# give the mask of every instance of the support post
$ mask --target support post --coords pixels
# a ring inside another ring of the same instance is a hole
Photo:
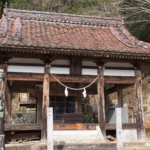
[[[0,150],[4,150],[5,149],[4,142],[4,116],[5,102],[5,92],[6,78],[6,66],[4,65],[0,65]]]
[[[49,90],[50,86],[49,88],[50,83],[49,82],[50,66],[49,65],[45,67],[45,70],[43,84],[43,94],[42,109],[42,125],[41,138],[41,142],[46,143],[47,141],[47,109],[49,106]]]
[[[136,104],[136,118],[137,130],[137,134],[138,140],[145,140],[146,138],[145,132],[144,121],[144,115],[143,108],[142,93],[142,85],[141,72],[140,70],[136,70],[135,72],[136,80],[135,85],[136,101],[135,106]]]
[[[47,141],[48,139],[47,146],[47,150],[53,150],[53,108],[51,107],[47,109],[47,118],[48,116],[47,120],[48,118],[47,124],[47,128],[48,126],[47,131]]]
[[[77,90],[78,96],[77,95],[78,103],[78,113],[82,113],[82,96],[83,98],[82,92],[84,91],[79,90],[78,92]],[[81,88],[85,86],[83,85],[85,84],[81,83],[79,84],[79,88]]]
[[[122,90],[123,89],[119,88],[119,86],[117,86],[117,90],[118,102],[118,106],[119,108],[123,107],[123,99]]]
[[[104,90],[104,79],[103,72],[103,68],[102,68],[98,70],[98,74],[100,74],[99,78],[98,79],[97,87],[98,95],[98,122],[101,129],[102,133],[104,137],[105,138],[106,138],[106,134],[105,123],[105,105]]]
[[[37,107],[37,121],[38,123],[42,123],[42,97],[43,95],[41,91],[39,94],[38,92],[38,96]]]
[[[11,120],[11,99],[10,92],[8,88],[8,86],[6,86],[5,97],[5,122],[6,124],[10,124]]]
[[[117,150],[123,150],[122,136],[122,112],[121,108],[116,108],[116,128],[117,142]]]
[[[105,94],[105,110],[106,114],[105,112],[106,117],[105,115],[106,119],[105,118],[106,122],[107,124],[108,122],[108,117],[109,105],[109,94]]]
[[[0,135],[0,150],[4,150],[4,135]]]

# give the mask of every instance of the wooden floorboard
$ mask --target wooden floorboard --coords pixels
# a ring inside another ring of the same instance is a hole
[[[4,131],[23,131],[36,130],[41,130],[41,124],[28,124],[24,125],[20,124],[5,124],[4,127]]]
[[[61,124],[54,124],[54,130],[94,130],[97,128],[95,127],[99,125],[97,124],[85,124],[81,123],[71,124],[65,124],[59,123]]]
[[[53,125],[53,129],[56,130],[95,130],[97,125],[99,124],[85,123],[75,123],[71,124],[70,122],[70,124],[60,123],[56,123]],[[21,125],[17,124],[19,125],[11,124],[5,124],[4,129],[6,131],[24,131],[37,130],[41,130],[41,124],[29,124],[25,125],[19,124]],[[125,129],[135,129],[136,127],[136,123],[126,123],[122,125],[122,128]],[[116,130],[116,125],[114,124],[106,124],[105,127],[106,125],[106,130]]]
[[[122,126],[123,129],[136,129],[137,126],[136,123],[123,123]],[[106,124],[106,130],[116,130],[116,125],[114,124]]]

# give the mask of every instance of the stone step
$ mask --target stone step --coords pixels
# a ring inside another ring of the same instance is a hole
[[[98,126],[96,129],[97,130],[57,130],[53,131],[54,138],[54,142],[57,143],[80,143],[78,142],[83,143],[92,143],[96,142],[94,143],[102,142],[104,139],[100,130]]]

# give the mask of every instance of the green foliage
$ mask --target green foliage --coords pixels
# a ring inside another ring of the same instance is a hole
[[[130,24],[126,23],[126,26],[127,28],[134,36],[143,41],[150,42],[150,23],[148,22],[137,22],[139,23],[134,23]]]
[[[4,4],[3,1],[0,1],[0,17],[2,15],[3,7]]]
[[[124,0],[121,6],[120,12],[123,16],[125,21],[126,26],[134,36],[135,36],[139,39],[148,42],[150,42],[150,10],[150,1],[148,0]]]
[[[0,8],[4,7],[3,6],[3,4],[1,0],[0,2]]]
[[[44,11],[58,12],[65,13],[78,14],[87,15],[91,15],[110,16],[116,16],[116,9],[119,7],[115,4],[112,4],[120,0],[11,0],[10,3],[10,8],[21,9],[31,10]]]
[[[32,8],[30,5],[30,0],[11,0],[9,4],[10,9],[11,8],[18,9],[27,9],[28,7],[29,11],[31,7]]]

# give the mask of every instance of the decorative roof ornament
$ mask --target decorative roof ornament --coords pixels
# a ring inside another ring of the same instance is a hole
[[[8,8],[8,3],[6,2],[5,1],[4,8]]]
[[[138,41],[137,45],[142,47],[146,49],[149,47],[150,47],[150,43],[148,47],[148,44],[142,41]]]
[[[110,30],[113,34],[119,41],[123,43],[129,47],[134,48],[134,47],[136,48],[141,47],[147,49],[149,47],[148,44],[142,41],[140,41],[130,34],[130,32],[123,26],[119,27],[119,28],[112,26],[109,27]]]
[[[15,41],[20,41],[21,39],[21,34],[22,24],[21,17],[20,19],[19,17],[15,19],[14,26],[14,31],[12,39]]]
[[[0,37],[6,37],[8,24],[8,20],[7,17],[3,14],[2,16],[0,30]]]

